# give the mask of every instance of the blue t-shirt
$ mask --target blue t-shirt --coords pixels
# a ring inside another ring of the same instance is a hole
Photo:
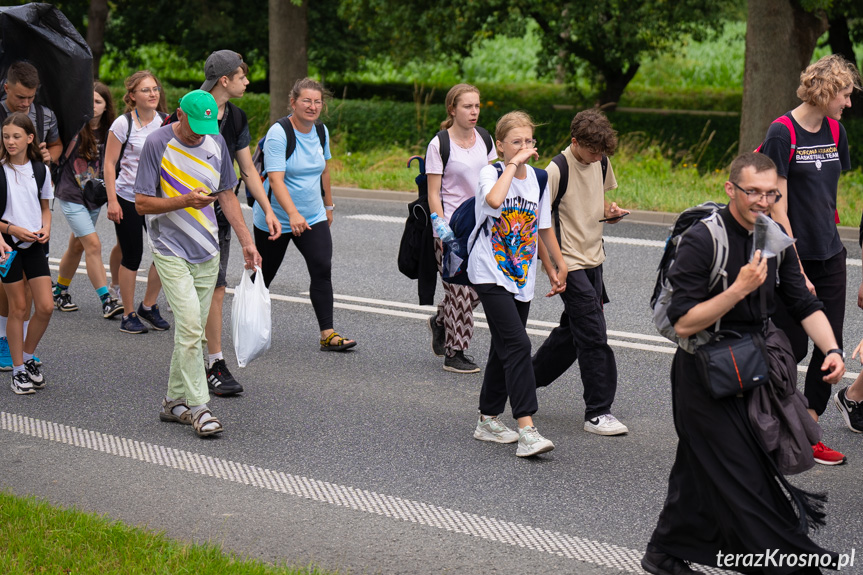
[[[325,145],[322,151],[320,140],[315,129],[306,134],[294,130],[296,138],[296,147],[290,158],[285,161],[287,138],[283,128],[277,122],[268,131],[264,145],[264,167],[268,173],[284,171],[284,181],[291,198],[297,209],[310,226],[326,219],[326,213],[321,195],[320,178],[331,155],[329,144],[329,134],[325,127]],[[273,210],[283,227],[283,233],[290,233],[290,224],[288,215],[273,194],[270,199]],[[256,202],[254,209],[253,224],[260,230],[267,230],[264,212]],[[265,189],[269,194],[269,180],[265,184]]]

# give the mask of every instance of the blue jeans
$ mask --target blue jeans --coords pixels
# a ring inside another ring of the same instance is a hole
[[[205,327],[219,269],[220,255],[200,264],[192,264],[181,258],[153,253],[153,260],[162,282],[165,295],[174,313],[175,345],[171,361],[167,396],[172,399],[184,398],[190,407],[209,402],[209,396],[203,355],[206,343]]]

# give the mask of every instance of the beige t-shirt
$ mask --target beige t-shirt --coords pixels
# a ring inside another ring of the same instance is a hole
[[[599,220],[604,218],[605,192],[618,187],[610,160],[605,180],[603,184],[601,164],[599,161],[586,165],[575,159],[569,146],[562,152],[568,163],[568,179],[567,190],[559,206],[560,228],[559,232],[560,246],[568,271],[594,268],[603,263],[605,256],[602,240],[603,224]],[[557,165],[551,162],[546,169],[549,177],[548,185],[552,200],[556,199],[559,186],[560,174]]]

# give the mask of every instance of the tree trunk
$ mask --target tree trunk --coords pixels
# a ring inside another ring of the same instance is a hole
[[[270,123],[273,123],[288,112],[290,100],[290,91],[295,81],[307,76],[308,72],[307,40],[308,34],[307,24],[308,0],[303,0],[300,6],[295,5],[292,0],[269,0],[269,70],[270,92]]]
[[[108,5],[107,0],[91,0],[88,15],[88,19],[87,36],[86,40],[91,50],[93,58],[93,79],[99,80],[99,74],[100,62],[105,50],[104,43],[104,36],[106,24],[108,16]]]
[[[838,14],[829,18],[829,31],[828,40],[831,52],[842,56],[857,66],[857,61],[853,43],[851,39],[847,16],[843,14]],[[863,116],[863,96],[860,91],[854,90],[851,96],[852,102],[852,106],[843,110],[843,118]]]
[[[769,125],[775,118],[797,106],[801,102],[796,96],[800,73],[810,63],[817,40],[827,30],[827,21],[822,13],[813,14],[803,10],[795,0],[749,0],[746,37],[744,82],[739,147],[741,152],[754,150],[763,139]]]
[[[626,71],[620,70],[604,70],[602,73],[604,79],[605,85],[599,97],[598,106],[607,111],[614,111],[616,108],[627,86],[636,74],[640,67],[640,63],[630,63]]]

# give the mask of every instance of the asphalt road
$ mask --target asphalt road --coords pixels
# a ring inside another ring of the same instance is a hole
[[[211,405],[227,430],[215,439],[201,440],[188,427],[159,422],[157,412],[166,384],[174,331],[133,335],[118,332],[119,322],[102,319],[86,275],[77,275],[70,290],[80,312],[56,313],[37,353],[43,360],[48,387],[32,396],[17,396],[0,387],[0,487],[18,494],[33,494],[190,540],[218,542],[241,554],[297,565],[315,564],[344,573],[424,573],[511,572],[603,574],[641,572],[637,565],[663,502],[676,442],[671,415],[669,376],[672,346],[657,336],[647,308],[666,228],[625,222],[606,228],[608,321],[621,376],[613,412],[631,429],[626,437],[598,437],[582,431],[581,382],[576,368],[539,394],[538,428],[557,445],[552,453],[530,460],[515,458],[515,447],[489,444],[472,439],[481,375],[448,374],[432,353],[425,319],[431,310],[417,306],[415,283],[398,274],[395,257],[406,210],[403,202],[339,198],[334,231],[335,329],[360,343],[346,354],[320,353],[315,318],[307,297],[308,277],[302,257],[292,246],[272,286],[274,332],[271,351],[245,369],[237,369],[229,336],[230,296],[226,300],[225,350],[229,366],[247,391],[238,398],[213,398]],[[827,444],[847,454],[850,463],[839,467],[819,467],[791,480],[798,486],[829,493],[828,525],[814,536],[824,546],[846,554],[857,549],[857,565],[845,572],[861,572],[863,545],[859,481],[863,460],[861,438],[847,430],[831,405],[822,420]],[[863,315],[855,304],[861,273],[859,247],[849,243],[849,286],[845,341],[849,352],[863,334]],[[536,347],[561,313],[560,301],[539,296],[532,303],[530,330]],[[480,316],[470,352],[482,366],[488,353],[489,334]],[[56,211],[52,258],[58,258],[69,228]],[[236,247],[231,260],[229,285],[237,285],[243,268]],[[103,241],[113,237],[105,218],[98,225]],[[541,276],[537,294],[548,285]]]

